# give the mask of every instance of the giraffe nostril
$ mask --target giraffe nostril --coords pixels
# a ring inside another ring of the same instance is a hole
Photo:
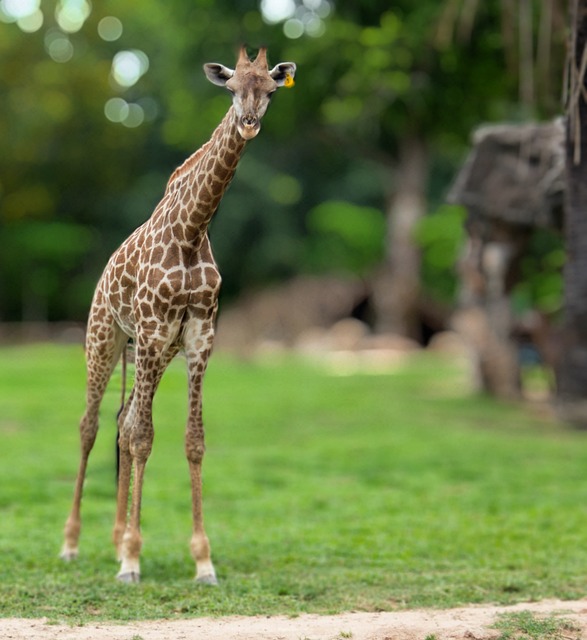
[[[258,123],[258,118],[255,116],[251,114],[247,114],[241,118],[241,121],[244,126],[251,127],[256,126]]]

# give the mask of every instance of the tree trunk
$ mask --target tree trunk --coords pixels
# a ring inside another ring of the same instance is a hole
[[[586,87],[584,65],[582,61],[587,43],[587,0],[575,0],[572,21],[573,40],[570,54],[571,84],[568,109],[566,147],[567,159],[567,191],[565,228],[567,261],[564,273],[564,319],[561,341],[560,360],[556,368],[557,406],[562,418],[583,427],[587,427],[587,105],[584,95]]]
[[[409,136],[400,143],[399,166],[396,177],[396,187],[389,206],[388,217],[387,257],[374,282],[374,305],[376,317],[376,330],[381,333],[392,333],[419,340],[421,336],[419,317],[419,305],[421,258],[420,252],[414,241],[415,227],[426,211],[426,189],[428,174],[428,153],[424,141],[416,136]]]

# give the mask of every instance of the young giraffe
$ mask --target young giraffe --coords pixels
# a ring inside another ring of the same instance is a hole
[[[139,557],[141,548],[140,513],[143,478],[153,439],[152,401],[163,372],[181,348],[185,350],[189,380],[189,408],[185,444],[192,486],[193,530],[190,546],[196,565],[196,581],[210,584],[217,583],[202,516],[201,467],[205,448],[201,398],[202,380],[212,347],[217,301],[221,278],[213,258],[207,233],[208,226],[233,175],[246,142],[256,136],[272,95],[278,87],[291,84],[296,68],[293,62],[280,63],[269,72],[265,48],[261,48],[255,60],[251,61],[242,47],[235,70],[213,63],[204,65],[206,76],[214,84],[225,87],[232,95],[232,105],[209,141],[184,162],[171,176],[162,199],[149,219],[132,234],[111,257],[96,288],[89,316],[86,340],[87,381],[86,409],[80,423],[81,457],[71,512],[65,526],[61,557],[69,561],[77,556],[81,524],[80,506],[87,461],[98,431],[98,410],[108,381],[129,337],[134,340],[136,352],[135,384],[119,418],[120,467],[116,514],[113,539],[121,565],[116,578],[124,582],[138,582],[140,577]],[[134,472],[130,511],[127,522],[131,468]]]

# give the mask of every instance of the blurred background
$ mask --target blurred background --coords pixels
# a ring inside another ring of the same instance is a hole
[[[479,385],[488,392],[512,398],[521,392],[520,363],[545,362],[556,388],[558,350],[553,345],[564,317],[563,268],[567,254],[563,237],[565,174],[564,90],[573,80],[567,41],[576,25],[575,4],[543,0],[264,0],[168,0],[104,0],[0,0],[0,8],[0,317],[5,341],[20,327],[85,322],[95,283],[112,251],[153,211],[174,168],[208,139],[230,105],[229,95],[206,82],[201,64],[216,61],[234,67],[237,45],[268,46],[270,65],[292,59],[298,66],[295,88],[280,91],[264,120],[262,134],[249,145],[209,232],[223,278],[219,342],[246,350],[264,341],[315,346],[325,331],[342,348],[419,348],[450,329],[473,353]],[[582,398],[587,387],[580,382],[570,394]]]

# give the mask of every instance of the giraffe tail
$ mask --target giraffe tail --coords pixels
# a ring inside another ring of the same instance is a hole
[[[120,466],[120,458],[119,435],[120,428],[119,425],[119,419],[124,409],[125,404],[126,390],[127,364],[127,358],[128,342],[124,347],[121,356],[122,369],[121,374],[122,381],[121,384],[121,401],[119,409],[117,413],[117,418],[116,422],[117,426],[115,448],[116,470],[116,484],[118,485]]]

